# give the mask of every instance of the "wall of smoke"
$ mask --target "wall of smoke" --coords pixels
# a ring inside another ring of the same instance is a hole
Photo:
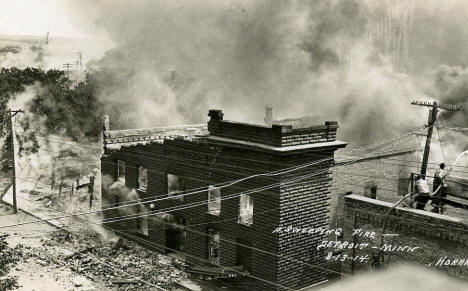
[[[428,117],[426,109],[409,105],[410,100],[417,99],[456,103],[465,103],[463,92],[466,87],[466,69],[468,34],[463,28],[467,26],[468,4],[462,0],[431,1],[415,0],[373,1],[367,0],[295,1],[141,1],[69,1],[69,11],[77,25],[102,29],[107,33],[98,49],[90,49],[85,52],[91,56],[101,56],[103,43],[110,48],[103,57],[88,63],[88,69],[106,70],[98,80],[101,86],[100,99],[107,104],[114,128],[138,127],[205,122],[207,109],[216,107],[223,108],[228,119],[263,122],[265,104],[273,105],[278,117],[309,115],[315,116],[318,122],[335,119],[340,122],[340,138],[354,144],[365,144],[395,135],[424,123]],[[443,155],[456,156],[464,147],[465,135],[441,130],[441,138],[450,149]],[[466,126],[464,115],[443,113],[440,121],[455,126]],[[50,60],[54,52],[42,52],[34,57],[34,48],[24,49],[33,63],[40,57]],[[434,149],[434,162],[441,161],[443,154]]]
[[[318,120],[339,120],[341,125],[340,138],[355,143],[366,143],[394,135],[426,122],[426,111],[410,106],[409,102],[422,96],[441,96],[442,101],[462,102],[454,96],[442,96],[437,78],[441,73],[440,64],[447,70],[466,65],[468,34],[460,28],[467,26],[468,4],[464,1],[379,1],[361,0],[305,1],[181,1],[84,1],[72,4],[72,11],[80,16],[90,9],[96,13],[95,24],[107,32],[116,45],[101,59],[89,65],[108,68],[121,82],[110,84],[100,97],[108,103],[118,103],[124,116],[121,121],[132,126],[151,126],[169,124],[204,122],[207,109],[215,107],[222,108],[230,119],[262,122],[265,104],[276,107],[278,117],[313,115]],[[459,121],[459,117],[444,115],[446,119]],[[454,82],[446,82],[446,86],[454,86]]]

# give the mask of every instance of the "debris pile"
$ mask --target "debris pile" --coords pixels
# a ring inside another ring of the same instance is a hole
[[[154,290],[154,285],[170,290],[176,282],[189,276],[183,271],[184,263],[174,258],[169,258],[146,249],[134,243],[122,238],[110,242],[102,241],[99,234],[89,232],[76,235],[61,231],[49,233],[48,238],[43,238],[41,247],[27,251],[27,256],[34,257],[38,263],[46,265],[66,266],[76,273],[93,281],[100,281],[119,290]]]
[[[6,240],[7,234],[1,234],[0,237],[0,290],[10,290],[18,288],[17,278],[8,275],[11,268],[14,267],[19,260],[22,256],[21,248],[10,248]]]

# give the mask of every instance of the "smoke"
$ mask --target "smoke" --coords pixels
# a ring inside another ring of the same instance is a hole
[[[460,111],[441,110],[439,114],[439,126],[436,140],[439,144],[439,150],[434,151],[434,155],[438,157],[438,161],[447,161],[452,164],[461,152],[467,150],[468,138],[467,131],[453,130],[449,128],[467,127],[468,121],[468,69],[458,66],[441,65],[434,74],[433,90],[439,98],[439,103],[446,104],[460,105]],[[468,166],[467,160],[463,159],[456,166]]]
[[[106,31],[115,44],[101,59],[88,63],[89,67],[100,71],[97,80],[101,87],[99,98],[107,106],[113,128],[142,127],[205,122],[207,109],[222,108],[229,119],[261,123],[264,116],[264,105],[273,105],[281,118],[312,114],[319,123],[325,120],[339,120],[341,127],[340,138],[356,144],[365,144],[425,124],[427,112],[410,105],[410,101],[423,95],[438,96],[432,81],[440,64],[463,65],[466,60],[465,44],[468,40],[465,32],[457,28],[466,27],[468,7],[464,1],[374,1],[368,0],[292,1],[182,1],[84,1],[71,3],[74,13],[94,12],[96,25]]]
[[[395,290],[404,291],[427,291],[446,290],[461,291],[466,289],[466,282],[449,276],[445,274],[419,266],[409,265],[396,265],[391,267],[386,272],[378,272],[364,273],[349,279],[342,280],[335,284],[319,289],[325,291],[345,290],[350,291],[370,290],[381,291],[391,291]]]
[[[94,35],[90,35],[90,39],[76,38],[56,37],[52,36],[45,43],[45,37],[0,36],[0,66],[3,68],[11,68],[15,67],[21,69],[32,67],[41,68],[45,70],[52,69],[65,69],[63,64],[70,63],[71,78],[79,73],[78,57],[77,52],[82,52],[83,61],[89,60],[102,57],[105,50],[113,46],[113,43],[105,37],[99,34],[99,40]]]

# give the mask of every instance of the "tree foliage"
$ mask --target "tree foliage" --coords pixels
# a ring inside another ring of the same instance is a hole
[[[16,264],[21,257],[21,253],[17,250],[11,249],[6,241],[6,235],[0,235],[0,291],[12,290],[18,288],[17,277],[12,277],[7,275],[12,266],[16,265]]]
[[[37,91],[34,97],[27,103],[23,109],[29,113],[21,125],[26,128],[31,127],[39,120],[44,121],[46,133],[60,133],[77,140],[83,137],[97,137],[101,129],[100,122],[100,117],[102,113],[102,107],[96,96],[96,86],[88,74],[83,82],[76,83],[69,79],[63,71],[55,70],[51,70],[45,71],[38,68],[29,68],[23,69],[12,68],[0,70],[0,112],[2,123],[0,136],[5,134],[7,123],[7,112],[8,101],[16,95],[25,91],[27,86],[38,84],[41,89]]]

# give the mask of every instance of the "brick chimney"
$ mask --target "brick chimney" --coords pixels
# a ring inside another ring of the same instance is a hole
[[[215,135],[221,131],[221,123],[223,120],[223,114],[222,110],[214,109],[210,109],[208,115],[210,118],[210,120],[208,122],[208,131],[211,133],[209,134]]]
[[[273,107],[271,106],[266,106],[265,109],[265,116],[264,121],[266,126],[272,126],[273,122]]]

